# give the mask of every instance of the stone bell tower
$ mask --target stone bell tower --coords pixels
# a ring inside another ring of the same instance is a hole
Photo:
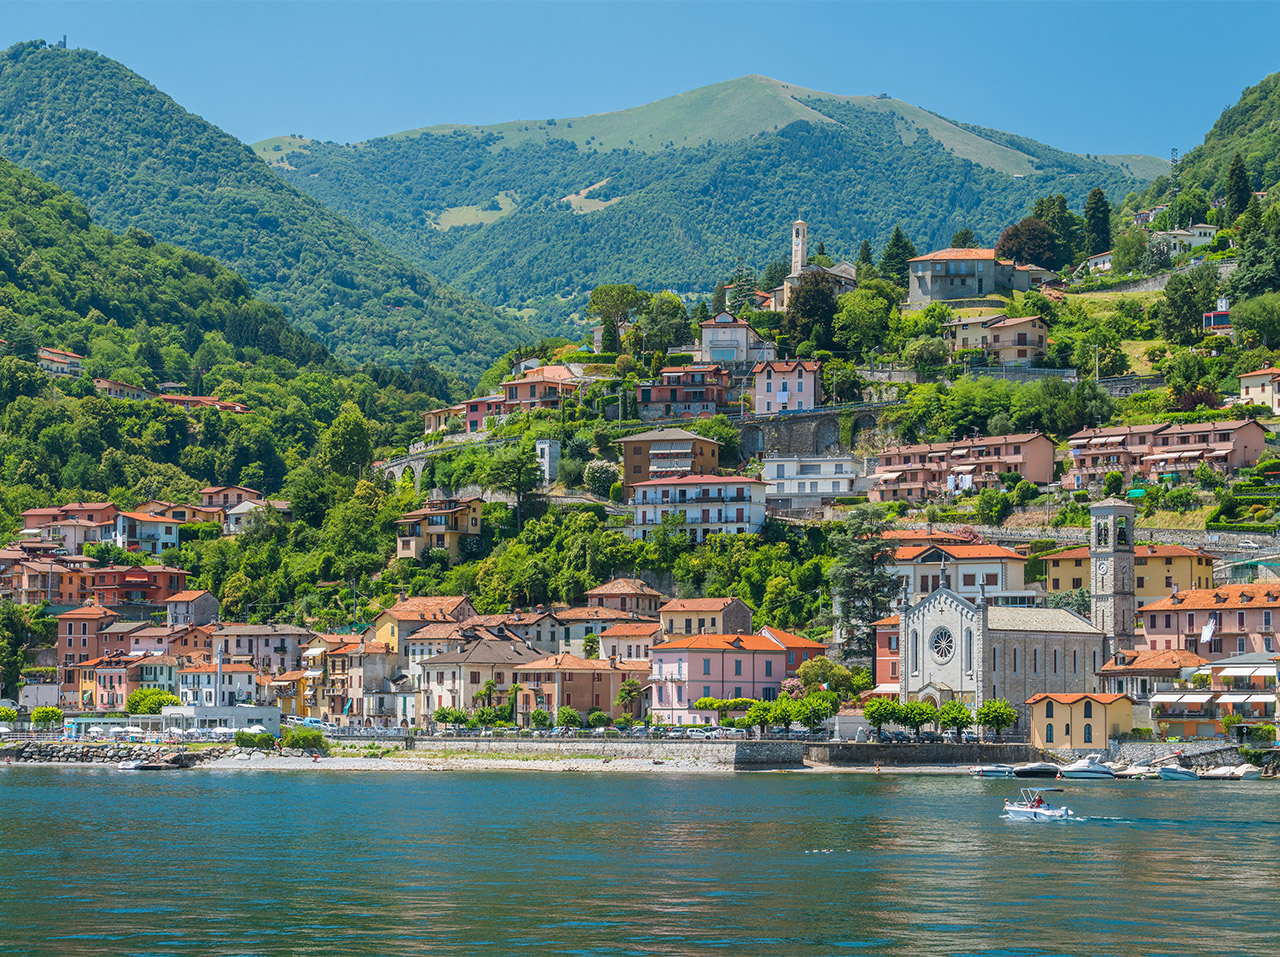
[[[791,276],[799,276],[807,260],[807,224],[802,220],[797,220],[793,225]]]
[[[1111,496],[1090,506],[1091,612],[1092,623],[1106,634],[1105,657],[1112,657],[1117,650],[1133,649],[1136,610],[1134,537],[1136,513],[1134,506]]]

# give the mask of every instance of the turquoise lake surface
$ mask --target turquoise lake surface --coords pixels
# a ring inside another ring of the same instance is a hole
[[[0,901],[0,937],[6,955],[696,955],[711,954],[812,955],[1268,955],[1280,952],[1276,929],[1280,787],[1272,783],[1068,782],[1065,800],[1080,819],[1060,824],[1019,824],[1000,819],[1001,802],[1019,783],[943,776],[812,774],[673,775],[504,772],[294,772],[204,769],[160,775],[99,769],[0,768],[0,855],[6,886]]]

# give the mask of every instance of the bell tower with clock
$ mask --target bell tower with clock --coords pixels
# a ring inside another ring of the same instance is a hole
[[[1106,634],[1105,656],[1111,658],[1117,650],[1133,649],[1136,608],[1134,539],[1136,512],[1133,506],[1113,496],[1090,506],[1091,622]]]
[[[800,276],[807,259],[807,225],[803,220],[798,220],[793,224],[792,237],[792,249],[791,276]]]

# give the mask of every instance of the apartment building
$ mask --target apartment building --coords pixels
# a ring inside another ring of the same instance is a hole
[[[920,501],[969,489],[1002,488],[1000,473],[1015,472],[1039,486],[1052,482],[1054,471],[1054,443],[1042,433],[1034,432],[943,442],[889,447],[881,454],[868,498],[873,502],[901,500]]]
[[[1136,639],[1135,650],[1159,650],[1182,649],[1195,652],[1213,662],[1229,656],[1255,653],[1275,655],[1275,626],[1280,608],[1280,584],[1258,582],[1250,584],[1235,584],[1181,591],[1149,603],[1141,609],[1142,627]]]
[[[757,362],[752,369],[754,380],[754,410],[756,415],[768,415],[789,411],[811,410],[821,405],[821,362],[790,360],[774,360],[767,362]]]
[[[661,605],[667,601],[667,597],[640,579],[619,577],[595,587],[587,591],[584,596],[588,607],[608,608],[623,612],[634,612],[644,615],[657,614]]]
[[[1203,550],[1175,544],[1139,544],[1134,547],[1135,596],[1138,608],[1166,597],[1173,592],[1212,588],[1214,584],[1214,556]],[[1048,593],[1053,594],[1091,586],[1091,560],[1087,545],[1037,556],[1043,560],[1045,568],[1045,586]]]
[[[406,513],[397,523],[398,531],[396,557],[416,561],[420,559],[424,549],[444,549],[448,554],[450,562],[457,561],[461,556],[464,541],[478,537],[481,533],[481,515],[483,499],[477,497],[466,499],[431,500],[423,508]]]
[[[752,613],[750,608],[738,597],[712,597],[708,598],[681,598],[667,602],[659,611],[662,634],[667,637],[703,634],[744,634],[752,631]]]
[[[714,475],[719,469],[720,442],[680,428],[659,428],[638,433],[619,439],[616,444],[621,448],[621,479],[624,486],[624,501],[631,501],[635,485],[653,478],[690,475]]]
[[[555,715],[561,707],[573,708],[584,714],[597,710],[605,712],[614,721],[625,717],[636,719],[642,718],[651,669],[648,660],[623,660],[613,656],[596,659],[585,659],[565,652],[521,664],[517,678],[521,688],[517,700],[516,719],[521,726],[529,727],[529,715],[534,708],[540,707]],[[616,700],[623,684],[632,679],[640,685],[639,697],[629,705],[618,705]]]
[[[701,542],[716,534],[743,534],[759,532],[765,520],[765,482],[748,476],[686,475],[647,480],[634,485],[634,520],[628,531],[633,539],[646,540],[667,514],[682,516],[689,538]]]
[[[1018,267],[1011,261],[997,259],[994,248],[947,248],[916,257],[908,261],[908,303],[914,303],[981,298],[1000,289],[1026,291],[1030,288],[1031,266]]]
[[[1039,316],[1013,317],[998,315],[985,319],[978,317],[952,320],[945,325],[943,335],[948,342],[951,352],[979,349],[985,352],[989,362],[1010,365],[1028,365],[1046,356],[1049,339],[1048,322]]]
[[[1244,403],[1265,405],[1280,415],[1280,370],[1265,362],[1261,368],[1250,372],[1237,374],[1241,398]]]
[[[1152,482],[1187,480],[1202,462],[1227,475],[1235,475],[1240,468],[1255,465],[1265,448],[1266,429],[1250,418],[1206,423],[1162,423],[1083,430],[1069,437],[1069,466],[1063,477],[1063,488],[1078,489],[1104,482],[1107,472],[1118,471],[1124,475],[1126,484],[1139,477]]]
[[[660,382],[636,384],[636,395],[639,413],[641,419],[678,418],[709,418],[728,403],[728,395],[732,380],[730,372],[717,364],[664,367],[660,373]]]
[[[739,363],[769,361],[777,357],[776,347],[773,342],[762,338],[749,323],[725,312],[699,324],[701,337],[699,358],[702,363]]]
[[[922,546],[911,545],[897,548],[890,571],[900,581],[899,602],[904,598],[912,605],[940,587],[948,588],[974,603],[983,597],[988,605],[1033,606],[1037,592],[1025,585],[1024,575],[1027,558],[1009,549],[994,544],[929,544]]]
[[[528,370],[520,377],[506,380],[503,385],[505,395],[503,412],[526,411],[538,408],[551,409],[559,408],[563,395],[575,393],[584,381],[575,375],[566,366],[544,366]]]
[[[838,455],[786,456],[770,454],[764,458],[762,477],[766,482],[766,505],[770,510],[791,511],[818,509],[833,503],[836,498],[852,495],[860,477],[857,460],[851,455]]]
[[[787,650],[769,637],[749,634],[703,634],[677,638],[654,647],[650,681],[653,687],[650,709],[666,723],[680,725],[717,723],[716,712],[700,711],[693,706],[701,698],[776,700],[787,671]]]

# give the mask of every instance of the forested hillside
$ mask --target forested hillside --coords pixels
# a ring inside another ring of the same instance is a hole
[[[584,294],[600,282],[634,282],[644,287],[706,292],[742,259],[758,268],[788,255],[788,224],[799,215],[808,221],[813,242],[822,241],[829,256],[854,259],[863,239],[881,247],[898,224],[920,248],[944,246],[954,231],[967,226],[989,245],[1041,195],[1063,193],[1076,209],[1095,185],[1117,200],[1144,183],[1116,165],[1056,150],[1025,138],[956,123],[893,99],[823,95],[759,77],[748,77],[629,111],[563,120],[417,131],[350,146],[288,138],[259,143],[258,152],[288,181],[350,217],[390,246],[489,301],[563,316],[581,305]],[[697,120],[715,107],[714,137],[697,136]]]
[[[120,231],[133,227],[216,259],[243,275],[256,294],[279,305],[292,324],[322,341],[340,357],[391,362],[407,367],[422,358],[472,379],[495,358],[534,334],[523,322],[499,315],[492,308],[445,285],[425,271],[404,261],[341,217],[274,176],[243,144],[182,107],[120,64],[89,51],[45,48],[42,42],[19,43],[0,55],[0,154],[77,194],[104,225]]]
[[[1267,190],[1280,184],[1280,73],[1272,73],[1254,86],[1243,91],[1237,103],[1225,110],[1206,135],[1203,143],[1186,154],[1178,164],[1179,177],[1184,184],[1202,187],[1211,196],[1221,196],[1227,191],[1229,166],[1237,153],[1242,157],[1252,190]]]
[[[288,325],[277,307],[252,297],[244,280],[212,259],[162,243],[134,228],[121,237],[93,224],[79,200],[8,162],[0,160],[0,338],[6,340],[0,360],[0,523],[11,529],[22,509],[64,501],[112,499],[127,507],[152,497],[188,502],[201,486],[215,482],[248,484],[274,495],[291,488],[305,509],[308,489],[317,497],[375,454],[407,445],[421,430],[420,411],[456,394],[462,385],[422,362],[412,372],[370,365],[358,371],[331,357],[324,348]],[[210,409],[188,413],[157,400],[141,402],[108,399],[95,393],[93,375],[150,388],[165,380],[186,381],[193,391],[245,403],[253,414],[233,415]],[[70,349],[83,355],[87,377],[51,379],[34,361],[41,345]],[[351,490],[334,486],[334,502]]]

